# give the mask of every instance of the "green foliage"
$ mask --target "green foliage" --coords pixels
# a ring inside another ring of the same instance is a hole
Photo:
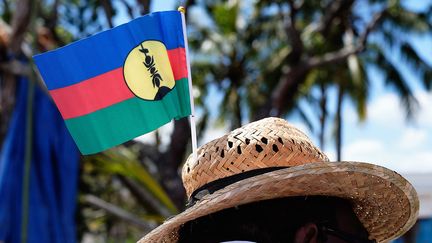
[[[394,31],[400,31],[405,33],[424,34],[429,34],[432,26],[430,21],[429,16],[426,12],[417,13],[409,10],[403,7],[403,6],[399,4],[389,8],[389,12],[388,16],[385,21],[385,23],[388,23]]]
[[[141,186],[149,191],[165,207],[173,214],[179,213],[174,204],[161,186],[138,160],[135,155],[125,148],[121,147],[119,148],[110,150],[98,155],[86,157],[83,163],[92,163],[94,166],[94,170],[100,173],[112,175],[121,175],[132,179],[140,183]]]
[[[80,214],[84,218],[79,227],[81,234],[88,233],[103,235],[113,240],[116,236],[108,233],[115,228],[124,228],[126,235],[119,235],[119,239],[112,241],[114,242],[128,238],[131,240],[141,237],[143,233],[142,229],[138,227],[133,227],[126,222],[120,222],[117,218],[106,212],[93,206],[88,205],[82,196],[89,194],[96,195],[100,198],[110,203],[120,206],[133,214],[138,218],[144,221],[160,224],[165,220],[165,216],[156,212],[146,204],[142,204],[135,198],[135,194],[130,192],[128,188],[122,185],[121,177],[128,178],[139,185],[141,189],[149,192],[158,202],[158,207],[162,207],[169,211],[172,215],[177,214],[178,210],[162,187],[154,177],[143,164],[139,162],[135,154],[129,149],[121,146],[98,154],[84,157],[82,169],[81,173]]]
[[[213,14],[216,25],[220,30],[223,34],[231,34],[236,32],[236,22],[239,8],[238,5],[238,1],[237,3],[230,6],[230,4],[226,3],[215,6],[213,10]]]
[[[403,42],[405,43],[402,43],[400,51],[401,51],[401,55],[407,65],[410,65],[412,69],[416,70],[416,74],[417,74],[419,79],[423,81],[423,84],[426,90],[431,90],[432,82],[432,67],[420,57],[416,50],[407,42]]]
[[[379,47],[375,47],[376,62],[372,64],[377,66],[382,72],[385,76],[385,80],[386,84],[394,88],[394,90],[398,93],[405,108],[408,116],[409,118],[417,108],[418,102],[416,99],[410,86],[408,85],[406,80],[398,70],[398,68],[390,61]]]
[[[415,74],[426,89],[430,90],[432,86],[432,68],[410,43],[410,37],[430,35],[432,28],[432,5],[420,11],[413,11],[399,1],[370,1],[366,2],[358,1],[258,1],[254,2],[240,1],[205,1],[196,5],[206,10],[214,25],[210,29],[199,29],[199,34],[193,35],[193,49],[197,52],[202,51],[201,43],[209,42],[213,43],[207,59],[200,59],[200,65],[194,67],[194,71],[199,73],[204,61],[208,59],[210,67],[206,66],[206,83],[217,83],[224,97],[219,109],[219,119],[230,123],[232,128],[240,125],[234,121],[253,120],[264,109],[269,116],[275,109],[275,97],[283,83],[287,83],[289,95],[279,98],[280,106],[277,114],[284,117],[296,112],[312,130],[317,131],[318,127],[326,127],[318,124],[334,120],[331,113],[322,121],[323,109],[329,110],[328,99],[321,99],[328,89],[341,90],[345,93],[339,97],[351,101],[361,122],[367,117],[367,105],[370,89],[369,71],[373,65],[385,78],[385,84],[397,93],[405,109],[407,117],[412,117],[418,105],[408,80],[400,73],[397,61],[387,57],[385,53],[400,53],[400,58]],[[307,64],[314,58],[322,58],[354,47],[360,50],[340,60],[308,69]],[[303,101],[314,111],[319,115],[309,116],[299,104]],[[239,70],[242,75],[234,76],[229,70]],[[365,48],[361,48],[363,35],[366,35]],[[373,23],[374,17],[381,13],[382,17]],[[241,28],[235,25],[242,22],[247,23]],[[323,135],[326,131],[319,131]]]
[[[2,20],[6,22],[6,23],[10,23],[11,22],[12,14],[11,6],[11,1],[7,0],[3,0],[1,6],[1,16]]]

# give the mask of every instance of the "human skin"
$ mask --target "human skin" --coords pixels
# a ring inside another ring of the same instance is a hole
[[[353,235],[358,236],[361,238],[367,239],[369,235],[365,228],[363,226],[353,212],[351,207],[350,207],[345,204],[340,204],[336,210],[336,215],[337,229],[341,231]],[[319,234],[318,225],[312,222],[309,222],[298,229],[295,234],[294,243],[322,243],[326,242],[337,243],[348,243],[344,240],[332,235],[326,235],[327,240],[320,239]]]

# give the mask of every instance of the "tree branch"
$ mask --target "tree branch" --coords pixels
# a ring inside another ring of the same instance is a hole
[[[126,0],[121,0],[121,1],[125,7],[127,11],[130,18],[131,19],[135,18],[134,17],[133,9],[132,8]]]
[[[137,0],[137,2],[141,7],[141,14],[144,15],[149,13],[150,8],[150,4],[151,0]]]
[[[295,18],[299,7],[295,5],[294,1],[290,0],[292,1],[288,1],[290,7],[290,11],[288,15],[288,19],[286,22],[285,30],[286,28],[287,35],[292,47],[292,50],[288,57],[288,60],[292,63],[296,62],[300,59],[303,52],[303,43],[301,39],[301,35],[296,26]]]
[[[354,2],[354,0],[336,0],[334,1],[330,1],[330,2],[326,8],[325,14],[319,22],[312,30],[311,32],[320,32],[325,36],[328,32],[331,26],[331,24],[337,16],[340,16],[341,12],[344,11],[348,11],[351,7]]]
[[[134,181],[124,176],[118,175],[120,176],[118,176],[120,180],[131,192],[140,203],[146,208],[150,209],[150,211],[157,213],[161,215],[166,218],[172,215],[158,200],[156,200],[154,196],[144,189]]]
[[[106,17],[108,24],[110,28],[113,28],[113,24],[112,20],[113,16],[113,11],[112,6],[110,0],[100,0],[101,3],[103,7]]]
[[[360,52],[360,48],[359,48],[346,47],[338,51],[332,52],[330,52],[318,57],[312,57],[308,59],[305,63],[306,67],[308,70],[319,67],[340,62],[341,61],[345,61],[349,56],[357,53]]]
[[[44,28],[38,28],[38,32],[39,38],[41,34],[45,36],[45,37],[49,37],[52,41],[53,42],[48,45],[43,47],[42,51],[45,51],[53,49],[57,46],[62,46],[66,43],[61,39],[57,33],[56,29],[58,22],[58,9],[60,4],[60,0],[55,0],[52,6],[50,13],[45,15],[44,16],[43,11],[40,11],[40,16],[44,19],[47,30],[44,30]],[[42,9],[42,7],[38,6],[39,9]],[[40,2],[38,2],[39,4],[40,5]]]
[[[375,28],[387,13],[387,9],[385,9],[374,15],[373,19],[371,21],[366,27],[363,33],[359,37],[356,46],[347,46],[340,50],[335,52],[331,52],[327,53],[322,56],[318,57],[313,57],[309,58],[306,62],[306,69],[310,69],[326,65],[331,64],[337,63],[341,61],[345,61],[350,55],[357,54],[363,52],[366,46],[368,38],[370,34]]]
[[[156,226],[152,224],[144,221],[134,216],[134,215],[115,205],[105,201],[95,196],[91,195],[86,195],[84,196],[83,197],[83,201],[91,205],[104,210],[110,214],[117,217],[118,218],[131,223],[141,228],[145,231],[151,231]]]
[[[302,63],[297,65],[292,68],[287,67],[285,73],[282,77],[283,77],[279,82],[277,86],[273,91],[271,98],[271,106],[272,110],[268,110],[267,116],[270,115],[270,111],[274,110],[272,116],[281,116],[282,107],[287,103],[291,106],[293,101],[296,93],[300,84],[303,82],[308,71],[305,67],[307,66]],[[287,97],[292,97],[288,99]]]
[[[304,61],[298,63],[294,66],[285,68],[283,76],[274,90],[271,97],[271,102],[263,107],[265,112],[261,111],[259,116],[269,115],[272,107],[277,111],[273,115],[280,115],[282,107],[288,102],[288,103],[292,102],[300,84],[303,82],[307,74],[311,69],[345,61],[350,55],[357,54],[364,51],[368,37],[382,19],[387,13],[387,8],[374,15],[373,19],[372,19],[358,39],[357,44],[352,46],[348,46],[338,51],[327,53],[321,56],[317,56],[311,57]],[[288,99],[287,97],[293,97]]]
[[[31,69],[30,65],[24,63],[16,60],[15,59],[7,62],[1,62],[0,65],[0,71],[3,73],[7,73],[20,76],[30,76],[32,70]]]
[[[358,51],[361,52],[363,51],[366,45],[369,34],[372,32],[381,21],[388,13],[388,8],[385,8],[385,9],[375,14],[371,22],[367,25],[365,30],[359,38],[359,44]]]
[[[32,13],[32,7],[35,0],[20,0],[16,3],[17,8],[13,16],[12,23],[12,32],[11,36],[10,49],[12,53],[17,54],[21,52],[21,46],[24,40],[25,35],[30,24]]]

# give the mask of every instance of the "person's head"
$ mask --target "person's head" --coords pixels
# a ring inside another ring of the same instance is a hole
[[[221,242],[231,240],[245,240],[261,242],[368,242],[366,238],[372,239],[378,242],[389,241],[405,233],[417,220],[419,204],[416,192],[410,183],[394,171],[376,165],[359,162],[330,162],[326,155],[317,148],[304,133],[282,119],[276,118],[268,118],[245,125],[200,147],[196,158],[191,155],[183,166],[182,177],[188,198],[188,209],[169,220],[142,238],[139,242]]]
[[[370,243],[375,241],[368,240],[368,233],[356,216],[349,201],[340,198],[321,196],[312,196],[310,197],[290,197],[256,202],[227,209],[201,217],[186,223],[179,229],[179,243],[215,243],[238,240],[265,243],[319,243],[330,242],[353,243],[357,242]]]

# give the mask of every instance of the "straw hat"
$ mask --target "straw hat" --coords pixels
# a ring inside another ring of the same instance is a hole
[[[179,229],[182,224],[195,219],[228,208],[257,201],[294,196],[323,195],[339,197],[351,201],[354,211],[372,238],[382,243],[400,236],[410,229],[417,219],[419,206],[417,193],[410,183],[394,171],[372,164],[357,162],[330,162],[326,155],[313,145],[306,135],[282,119],[276,118],[267,118],[262,120],[248,124],[202,146],[198,150],[198,158],[195,162],[190,155],[183,168],[182,175],[184,185],[192,206],[163,224],[142,238],[139,242],[177,242]]]

